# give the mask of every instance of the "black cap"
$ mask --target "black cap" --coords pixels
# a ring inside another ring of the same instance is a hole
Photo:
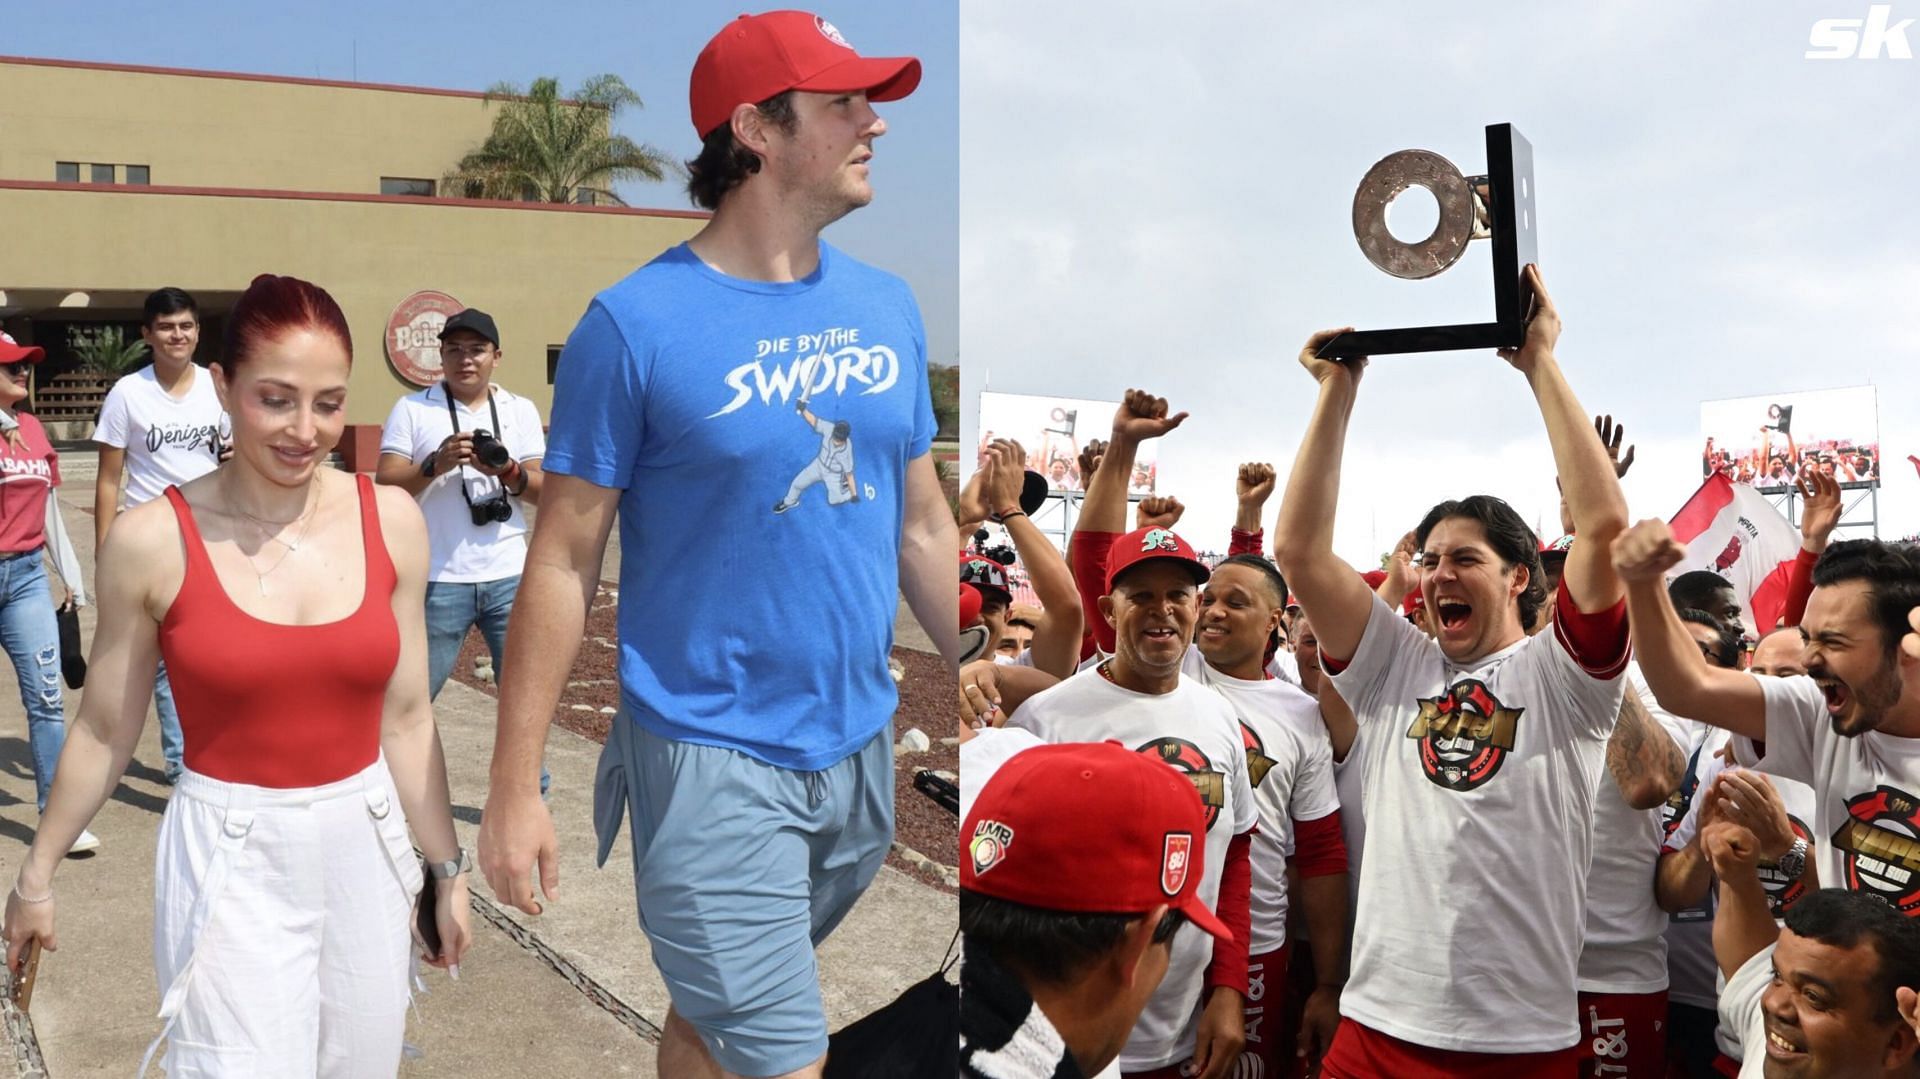
[[[500,346],[500,336],[492,317],[486,313],[477,309],[468,308],[449,318],[444,325],[439,335],[443,341],[450,333],[460,330],[465,330],[479,334],[495,345],[497,350]]]

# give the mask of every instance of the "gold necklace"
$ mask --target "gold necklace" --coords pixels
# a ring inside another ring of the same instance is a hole
[[[318,510],[321,500],[324,496],[323,486],[316,493],[313,503],[307,512],[295,520],[302,522],[299,534],[292,542],[281,540],[276,534],[265,537],[281,542],[285,549],[279,558],[265,571],[260,570],[253,556],[242,549],[242,553],[255,572],[260,595],[265,598],[269,594],[265,582],[265,577],[275,572],[291,553],[297,550]],[[263,520],[252,515],[234,505],[236,511],[260,527]],[[264,535],[266,530],[261,526]]]

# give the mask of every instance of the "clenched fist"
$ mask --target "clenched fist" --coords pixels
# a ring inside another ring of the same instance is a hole
[[[1184,506],[1177,498],[1170,496],[1157,496],[1142,499],[1137,505],[1135,529],[1159,528],[1171,530],[1176,526],[1184,512]]]
[[[1115,439],[1125,439],[1136,443],[1161,436],[1177,428],[1189,415],[1185,412],[1169,415],[1170,409],[1167,400],[1136,389],[1128,389],[1114,419],[1112,433]]]
[[[1656,518],[1640,521],[1614,540],[1611,546],[1612,561],[1617,574],[1626,582],[1661,581],[1667,571],[1686,559],[1686,548],[1675,539],[1667,522]]]

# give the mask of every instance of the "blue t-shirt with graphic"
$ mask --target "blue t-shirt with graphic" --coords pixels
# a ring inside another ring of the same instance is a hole
[[[898,700],[887,666],[897,602],[897,567],[907,463],[928,451],[935,428],[928,385],[924,328],[907,284],[821,243],[818,270],[799,282],[773,283],[729,278],[701,262],[683,243],[599,294],[571,334],[557,368],[546,470],[620,490],[620,674],[623,702],[637,723],[663,737],[734,748],[777,767],[820,770],[862,747],[889,722]]]

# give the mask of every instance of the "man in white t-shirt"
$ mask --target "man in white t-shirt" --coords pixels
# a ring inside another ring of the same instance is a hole
[[[1556,595],[1544,592],[1536,537],[1509,505],[1486,494],[1435,505],[1415,531],[1420,587],[1436,631],[1431,638],[1382,601],[1332,548],[1343,448],[1364,362],[1324,359],[1317,352],[1344,331],[1324,331],[1308,339],[1299,360],[1320,386],[1274,529],[1275,554],[1315,631],[1321,662],[1359,722],[1368,849],[1362,865],[1351,974],[1341,1000],[1344,1020],[1321,1070],[1329,1079],[1426,1074],[1564,1077],[1576,1068],[1576,966],[1582,940],[1596,788],[1606,774],[1603,757],[1619,711],[1628,649],[1621,588],[1605,552],[1626,523],[1626,508],[1612,464],[1552,355],[1561,321],[1534,267],[1526,269],[1538,305],[1520,348],[1501,352],[1532,388],[1579,533]],[[1547,601],[1555,604],[1553,630],[1529,638],[1524,631]]]
[[[1727,982],[1719,1002],[1721,1026],[1739,1032],[1741,1079],[1768,1077],[1910,1077],[1916,1074],[1917,1037],[1899,1002],[1920,980],[1920,925],[1867,894],[1835,888],[1812,890],[1788,911],[1780,929],[1758,874],[1759,842],[1750,831],[1728,819],[1707,824],[1700,839],[1721,882],[1714,937],[1716,957]]]
[[[1259,823],[1251,848],[1252,882],[1245,1054],[1261,1062],[1253,1074],[1284,1075],[1297,1066],[1295,1047],[1316,1068],[1338,1025],[1340,991],[1345,978],[1348,892],[1347,863],[1329,741],[1315,701],[1297,686],[1267,672],[1268,654],[1275,650],[1287,586],[1278,571],[1261,555],[1240,552],[1218,564],[1202,590],[1196,640],[1182,673],[1220,692],[1239,716]],[[1289,1000],[1290,939],[1287,931],[1290,905],[1300,909],[1316,975],[1303,1002]],[[1297,879],[1297,896],[1289,895],[1289,877]]]
[[[152,364],[117,380],[103,403],[93,438],[100,448],[95,490],[95,535],[97,552],[118,512],[160,497],[168,487],[184,484],[217,468],[228,448],[232,427],[215,393],[211,376],[193,360],[201,334],[196,303],[190,293],[168,286],[152,293],[145,299],[142,335],[151,352]],[[182,740],[177,712],[163,662],[156,673],[154,696],[159,721],[166,780],[175,783],[182,771]]]
[[[1166,529],[1146,528],[1113,539],[1099,610],[1116,635],[1114,656],[1028,699],[1007,721],[1052,743],[1112,741],[1170,764],[1191,779],[1205,807],[1204,850],[1204,871],[1197,895],[1239,941],[1213,943],[1196,933],[1176,936],[1167,975],[1141,1014],[1120,1056],[1121,1071],[1128,1077],[1222,1079],[1238,1060],[1245,1036],[1242,1024],[1247,981],[1251,835],[1258,820],[1239,720],[1226,699],[1182,673],[1198,613],[1198,588],[1210,574],[1185,541]],[[1128,421],[1151,427],[1165,417],[1162,402],[1159,417],[1144,415]]]
[[[376,482],[402,487],[418,499],[428,524],[430,555],[426,605],[431,693],[436,696],[450,675],[470,628],[479,627],[498,673],[508,622],[527,552],[528,508],[539,500],[546,440],[535,404],[491,383],[502,356],[498,327],[487,313],[469,308],[449,318],[441,332],[442,381],[397,400],[383,427]]]
[[[1865,539],[1829,545],[1813,570],[1814,588],[1800,627],[1806,676],[1770,678],[1710,667],[1688,636],[1658,579],[1685,555],[1665,521],[1641,521],[1615,544],[1614,561],[1627,583],[1634,642],[1649,685],[1668,710],[1731,730],[1736,761],[1811,786],[1815,796],[1812,827],[1821,884],[1871,894],[1905,915],[1920,914],[1920,659],[1900,650],[1909,612],[1920,605],[1920,555],[1910,546]]]

